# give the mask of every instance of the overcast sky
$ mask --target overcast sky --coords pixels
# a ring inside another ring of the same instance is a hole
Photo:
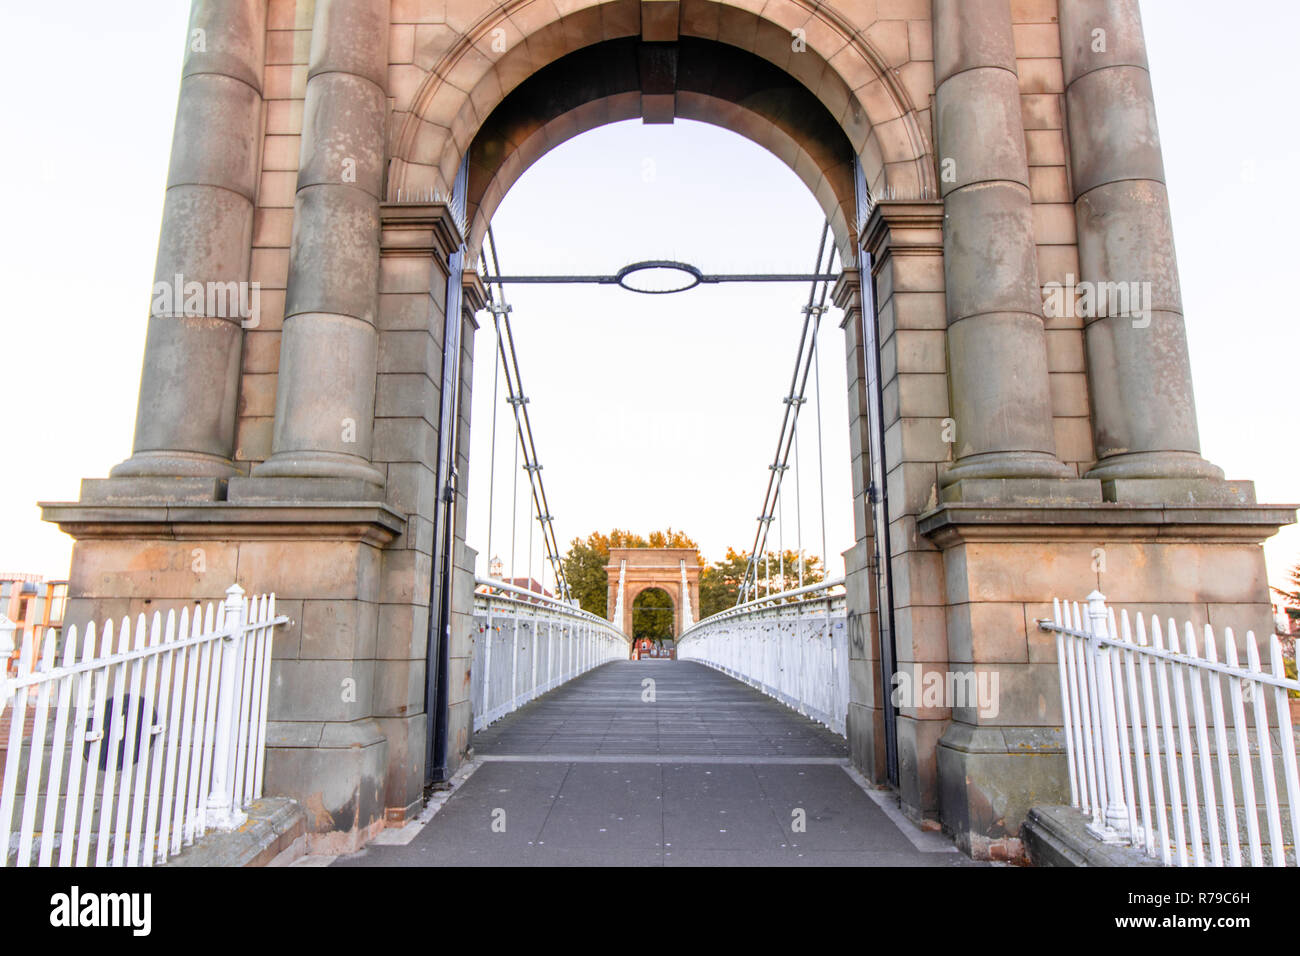
[[[36,500],[75,500],[80,478],[102,476],[129,452],[188,4],[176,0],[134,0],[126,5],[70,0],[57,6],[9,3],[0,14],[0,62],[7,147],[0,155],[5,192],[0,261],[8,305],[3,350],[10,401],[6,467],[0,482],[0,570],[66,575],[71,541],[39,520]],[[513,321],[548,492],[561,541],[612,525],[645,532],[670,523],[694,536],[711,560],[752,540],[792,364],[805,288],[726,286],[662,298],[594,288],[515,288]],[[1294,273],[1300,199],[1285,185],[1300,159],[1300,132],[1288,119],[1297,84],[1294,39],[1300,31],[1300,6],[1275,0],[1240,0],[1226,16],[1216,0],[1144,0],[1143,8],[1172,202],[1204,452],[1233,478],[1255,479],[1262,502],[1300,501],[1294,377],[1300,338],[1292,302],[1274,286]],[[810,194],[778,160],[737,135],[683,121],[672,127],[612,126],[584,135],[549,154],[521,179],[500,209],[494,227],[506,272],[611,271],[633,260],[674,257],[709,271],[808,271],[813,263],[822,217]],[[842,334],[833,315],[822,332],[822,360],[827,547],[834,556],[851,544]],[[492,379],[490,322],[478,341],[471,477],[470,545],[487,552]],[[814,404],[808,404],[801,441],[804,547],[821,552]],[[492,552],[509,559],[510,447],[505,416],[500,417]],[[1300,533],[1291,528],[1267,545],[1273,579],[1300,558]],[[527,522],[521,505],[515,570],[525,574]],[[794,487],[785,512],[785,544],[795,546]],[[60,65],[52,70],[44,35],[59,36]]]

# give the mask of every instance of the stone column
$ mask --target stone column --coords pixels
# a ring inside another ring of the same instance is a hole
[[[260,158],[266,0],[194,0],[190,20],[155,274],[155,291],[148,328],[132,456],[110,472],[116,482],[89,484],[89,492],[103,484],[116,496],[136,494],[173,499],[221,497],[224,478],[237,473],[232,463],[242,347],[241,304],[252,304],[248,281],[254,205]],[[203,291],[196,299],[186,289]],[[158,295],[164,288],[179,295]]]
[[[1104,479],[1223,478],[1221,470],[1201,458],[1170,213],[1138,0],[1074,0],[1061,5],[1060,24],[1081,280],[1092,285],[1095,304],[1107,303],[1113,289],[1139,293],[1125,314],[1097,316],[1098,308],[1088,309],[1084,318],[1097,464],[1089,476]]]
[[[257,481],[239,489],[240,496],[370,499],[380,495],[384,477],[371,463],[378,341],[376,325],[379,267],[380,211],[384,176],[389,0],[317,0],[304,108],[304,122],[271,457],[252,471]]]
[[[863,334],[862,299],[858,269],[846,268],[833,291],[833,303],[845,313],[841,325],[844,334],[846,351],[855,546],[844,553],[850,694],[846,725],[852,763],[873,783],[886,786],[889,781],[886,739],[886,716],[883,704],[883,688],[878,605],[874,561],[877,535],[883,533],[875,526],[869,488],[872,482],[871,444],[868,390],[877,386],[868,371]]]
[[[955,466],[941,479],[945,487],[965,479],[1045,478],[1074,477],[1056,458],[1040,287],[1038,281],[1032,209],[1009,0],[935,0],[933,7],[938,155],[945,213],[944,248],[952,411],[956,424]]]

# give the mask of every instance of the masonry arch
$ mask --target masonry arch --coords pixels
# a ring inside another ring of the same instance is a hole
[[[679,636],[678,629],[679,616],[678,607],[679,601],[662,586],[646,586],[639,589],[631,601],[633,625],[629,635],[635,642],[644,638],[656,641],[672,640]]]
[[[786,162],[808,183],[832,221],[845,263],[857,262],[852,181],[839,166],[858,157],[869,195],[922,199],[937,196],[927,97],[934,86],[932,63],[911,57],[907,20],[879,21],[864,31],[831,6],[803,0],[773,0],[758,13],[718,0],[580,0],[563,15],[547,0],[505,3],[464,28],[466,34],[447,49],[415,57],[426,73],[417,87],[398,99],[390,148],[388,192],[450,194],[465,154],[478,163],[471,171],[471,262],[493,209],[513,181],[547,149],[593,126],[637,116],[666,122],[677,116],[715,123],[763,144]],[[795,115],[776,112],[760,93],[772,93],[775,85],[788,91],[787,105],[803,100],[803,115],[827,129],[826,119],[838,127],[849,156],[833,136],[792,128]],[[562,100],[540,108],[526,87],[542,88],[555,97],[560,87],[546,73],[575,78],[574,63],[598,63],[604,68],[587,74]],[[710,59],[733,66],[729,74],[709,64]],[[822,112],[806,109],[809,100],[820,104]],[[513,112],[532,98],[532,110]]]
[[[929,120],[935,74],[926,20],[882,18],[856,24],[832,7],[805,0],[772,0],[757,14],[730,0],[581,0],[553,5],[551,0],[524,0],[499,5],[472,23],[450,24],[458,39],[439,50],[437,42],[416,49],[412,65],[424,73],[394,88],[385,188],[389,202],[418,197],[462,199],[466,268],[473,270],[489,223],[509,188],[548,150],[595,127],[630,119],[666,124],[679,117],[709,123],[756,142],[786,164],[814,195],[831,226],[845,274],[833,297],[844,311],[851,381],[859,392],[849,399],[855,477],[868,466],[866,372],[861,369],[864,342],[857,268],[873,200],[894,199],[932,205],[939,196]],[[893,712],[862,700],[849,728],[854,750],[872,754],[873,777],[884,778],[884,763],[894,765]],[[883,513],[868,519],[865,503],[856,510],[854,568],[867,566],[873,523],[887,524]],[[857,653],[887,662],[884,669],[854,685],[882,684],[894,652],[862,645]],[[931,208],[918,216],[926,244],[932,242],[936,218]],[[632,595],[624,595],[622,629],[631,634]],[[875,619],[866,603],[854,609],[863,627]],[[893,640],[873,624],[867,644]],[[854,489],[867,487],[866,477],[854,478]],[[914,24],[925,23],[925,32],[913,38]]]
[[[457,521],[467,499],[454,479],[468,443],[455,396],[472,392],[470,349],[486,290],[466,257],[511,181],[550,145],[637,108],[641,119],[698,118],[760,141],[797,171],[838,223],[844,269],[832,297],[844,313],[856,545],[845,554],[851,684],[847,728],[854,763],[875,783],[893,778],[907,816],[939,821],[975,854],[1014,838],[1032,798],[1063,790],[1064,757],[1051,741],[1056,675],[1032,642],[1045,602],[1086,582],[1144,605],[1202,604],[1209,589],[1242,631],[1268,629],[1259,544],[1295,510],[1255,503],[1252,490],[1202,458],[1159,138],[1127,135],[1133,124],[1155,130],[1155,109],[1137,1],[1051,4],[980,0],[516,0],[198,0],[191,21],[207,38],[185,50],[156,276],[265,288],[264,322],[209,305],[212,314],[150,314],[131,457],[82,485],[79,500],[42,503],[44,517],[75,537],[67,625],[115,617],[156,599],[220,600],[230,582],[276,593],[294,624],[277,646],[266,788],[313,806],[315,835],[337,852],[420,810],[423,784],[450,774],[470,753],[471,550]],[[961,672],[1009,667],[1006,704],[992,720],[959,708],[893,707],[887,687],[896,661]],[[1045,323],[1044,283],[1151,282],[1151,323],[1116,314]],[[562,91],[533,79],[608,50],[613,74]],[[745,57],[749,81],[775,69],[765,90],[689,68],[695,43],[714,57]],[[838,158],[845,146],[859,166],[851,217]],[[1108,540],[1130,558],[1097,572],[1094,547]],[[462,222],[471,189],[462,162],[475,158],[473,223]],[[339,699],[338,679],[356,677],[357,699]],[[1099,28],[1114,42],[1101,52],[1091,42]]]
[[[691,548],[611,548],[607,567],[609,617],[628,635],[633,635],[635,623],[634,605],[638,597],[650,590],[662,591],[670,598],[673,609],[673,638],[677,637],[698,618],[700,565],[697,552]]]

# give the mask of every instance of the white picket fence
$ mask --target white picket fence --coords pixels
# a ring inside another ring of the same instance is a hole
[[[1084,607],[1054,600],[1054,621],[1039,622],[1042,629],[1056,634],[1061,696],[1072,804],[1091,817],[1087,830],[1103,842],[1132,845],[1169,866],[1265,866],[1264,829],[1273,866],[1285,866],[1300,844],[1300,782],[1287,691],[1300,689],[1300,682],[1286,679],[1279,641],[1271,635],[1269,666],[1262,667],[1253,632],[1246,633],[1244,667],[1231,629],[1224,629],[1222,662],[1214,630],[1207,624],[1198,643],[1197,628],[1186,622],[1181,630],[1171,617],[1163,627],[1159,616],[1116,614],[1094,590]],[[1286,807],[1281,806],[1281,785],[1285,785]]]
[[[747,683],[845,736],[849,693],[848,649],[844,579],[837,579],[760,598],[712,616],[687,629],[678,641],[678,660],[696,660]]]
[[[609,621],[556,599],[493,579],[476,579],[475,614],[476,635],[471,670],[474,731],[480,730],[537,697],[595,667],[613,660],[628,660],[631,641]]]
[[[9,715],[8,743],[0,796],[0,816],[6,865],[29,866],[36,847],[38,866],[147,866],[163,862],[210,829],[232,829],[247,819],[242,807],[261,796],[262,788],[273,628],[288,618],[276,616],[274,594],[249,599],[233,584],[224,602],[151,617],[124,618],[115,630],[113,622],[68,629],[57,665],[55,639],[44,640],[39,662],[34,661],[32,633],[25,635],[16,677],[0,681],[0,718]]]

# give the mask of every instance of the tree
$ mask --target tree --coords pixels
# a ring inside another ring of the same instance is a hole
[[[1292,632],[1300,621],[1300,563],[1289,569],[1287,573],[1289,588],[1285,589],[1273,588],[1281,598],[1281,602],[1285,607],[1285,612]]]
[[[1289,607],[1300,608],[1300,563],[1289,569],[1287,573],[1290,589],[1280,591]]]
[[[748,554],[729,547],[726,558],[704,569],[700,579],[700,619],[725,610],[735,605],[749,564]],[[784,576],[779,554],[770,554],[766,562],[760,562],[757,569],[757,593],[751,594],[751,598],[796,588],[800,585],[798,552],[787,549],[784,561]],[[826,578],[820,556],[805,554],[803,561],[803,585],[818,584]]]
[[[639,593],[633,603],[633,640],[649,639],[659,643],[673,636],[675,617],[674,609],[671,597],[660,588],[650,588]]]
[[[725,559],[704,568],[700,575],[699,593],[699,615],[700,619],[716,614],[735,605],[748,561],[748,555],[738,552],[733,548],[728,548]]]
[[[574,539],[568,553],[563,560],[564,573],[572,594],[584,610],[603,618],[608,618],[606,565],[608,561],[608,540],[604,535],[592,534],[586,540]]]
[[[756,578],[759,593],[778,592],[818,583],[824,580],[825,576],[821,558],[814,555],[805,554],[803,560],[803,574],[801,582],[799,571],[800,558],[797,551],[786,549],[783,563],[779,553],[770,553],[766,561],[759,563]]]

